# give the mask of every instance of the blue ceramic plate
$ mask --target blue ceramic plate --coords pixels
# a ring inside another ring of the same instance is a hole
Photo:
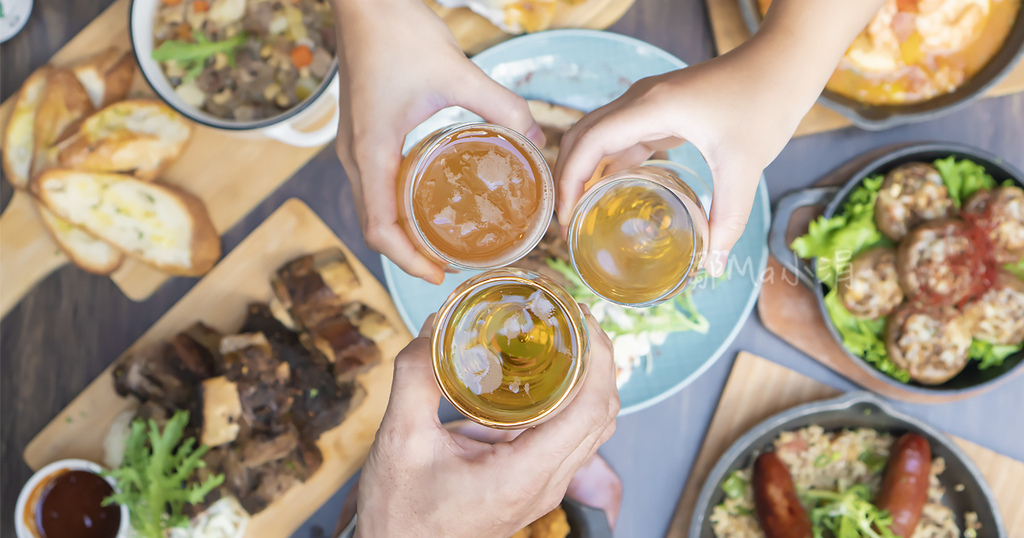
[[[474,57],[473,61],[496,80],[528,99],[538,99],[586,111],[600,107],[624,93],[632,83],[642,78],[686,67],[685,63],[658,48],[637,40],[612,33],[581,30],[562,30],[545,32],[518,38],[496,46]],[[714,362],[730,344],[747,318],[756,300],[767,259],[766,237],[769,224],[769,206],[766,188],[762,179],[746,231],[732,250],[730,277],[693,291],[694,302],[712,326],[707,334],[673,333],[663,345],[656,348],[647,368],[638,366],[620,390],[623,415],[642,409],[666,398],[689,384]],[[439,308],[453,289],[472,274],[448,275],[442,287],[411,277],[385,258],[383,262],[386,280],[404,321],[415,335],[428,316]],[[406,149],[437,128],[458,121],[472,121],[480,119],[462,109],[452,108],[443,110],[413,130],[406,139]],[[710,184],[711,173],[700,153],[690,143],[669,152],[669,158],[694,170]]]

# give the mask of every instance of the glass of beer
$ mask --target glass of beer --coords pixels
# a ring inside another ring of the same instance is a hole
[[[485,272],[466,281],[453,292],[437,314],[431,342],[434,374],[441,390],[452,405],[467,417],[485,426],[501,429],[517,429],[539,424],[549,419],[568,404],[579,390],[587,370],[588,335],[581,308],[564,289],[548,278],[533,272],[516,268],[502,268]]]
[[[670,299],[684,289],[701,268],[708,254],[707,238],[709,230],[707,210],[695,188],[710,202],[710,187],[698,174],[681,165],[667,161],[649,161],[643,165],[601,178],[589,187],[573,211],[568,230],[568,243],[572,264],[585,284],[602,299],[621,305],[635,307],[653,306]]]
[[[554,205],[554,186],[551,172],[540,151],[524,136],[511,129],[487,123],[462,123],[439,129],[415,145],[403,160],[398,174],[397,189],[399,221],[411,240],[422,253],[443,267],[470,270],[480,270],[504,266],[521,258],[531,251],[542,238],[552,218]]]

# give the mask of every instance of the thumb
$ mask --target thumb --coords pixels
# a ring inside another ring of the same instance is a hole
[[[738,170],[723,169],[714,171],[715,192],[710,213],[710,235],[709,242],[710,258],[706,267],[711,276],[720,276],[724,271],[729,252],[744,232],[756,194],[760,177],[760,171]]]
[[[478,115],[488,122],[504,126],[523,134],[538,147],[543,147],[545,143],[545,136],[533,117],[526,100],[492,79],[481,71],[475,82],[464,86],[459,90],[455,100],[457,104]]]
[[[395,359],[394,378],[386,413],[386,419],[399,421],[399,427],[408,431],[419,429],[428,424],[432,428],[441,426],[437,412],[441,396],[433,371],[431,344],[429,336],[433,323],[433,314],[426,322],[418,337],[411,342]]]

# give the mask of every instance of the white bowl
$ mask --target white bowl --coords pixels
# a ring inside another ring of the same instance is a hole
[[[198,123],[242,135],[270,138],[297,147],[316,147],[330,142],[336,135],[340,116],[339,101],[339,80],[336,64],[314,94],[283,113],[273,117],[249,122],[242,122],[216,117],[190,105],[177,95],[157,61],[152,59],[154,40],[153,25],[158,7],[162,0],[133,0],[129,14],[129,29],[135,55],[143,76],[160,98],[180,113]],[[334,109],[329,122],[309,131],[299,129],[320,123],[328,106]]]
[[[101,466],[90,461],[78,459],[66,459],[57,461],[45,466],[35,473],[23,487],[17,501],[15,512],[15,526],[17,538],[38,538],[37,534],[31,531],[25,521],[27,505],[29,498],[38,485],[56,472],[66,470],[77,470],[86,471],[98,474],[104,470]],[[126,505],[120,504],[120,525],[116,538],[125,538],[129,537],[130,521],[130,514]],[[116,487],[115,482],[109,478],[103,478],[110,484],[112,488]]]

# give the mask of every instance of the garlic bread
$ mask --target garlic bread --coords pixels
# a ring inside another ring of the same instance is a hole
[[[40,203],[36,202],[36,206],[46,227],[59,247],[75,265],[90,273],[101,275],[110,274],[120,266],[124,257],[120,250],[103,241],[96,238],[56,215]]]
[[[44,66],[31,74],[21,87],[3,140],[3,168],[9,182],[16,188],[23,189],[27,187],[31,173],[35,139],[34,134],[36,114],[45,92],[46,83],[50,69]]]
[[[171,274],[192,276],[204,274],[216,263],[221,251],[219,237],[202,202],[194,196],[178,188],[155,182],[146,182],[127,175],[57,169],[51,169],[34,179],[31,185],[33,193],[50,209],[59,216],[139,260]]]
[[[72,68],[73,73],[86,91],[94,108],[98,109],[123,99],[127,96],[135,73],[135,62],[130,51],[121,51],[116,47],[110,47]]]
[[[42,98],[36,113],[33,132],[34,148],[31,177],[35,176],[54,164],[57,154],[54,145],[74,131],[79,121],[92,112],[94,108],[87,92],[72,72],[64,68],[52,68],[47,76]]]
[[[161,173],[181,154],[191,135],[193,128],[192,124],[167,105],[157,100],[142,99],[122,101],[108,106],[85,119],[76,133],[61,143],[57,160],[61,168],[71,168],[86,171],[127,173],[144,180],[154,179]]]

